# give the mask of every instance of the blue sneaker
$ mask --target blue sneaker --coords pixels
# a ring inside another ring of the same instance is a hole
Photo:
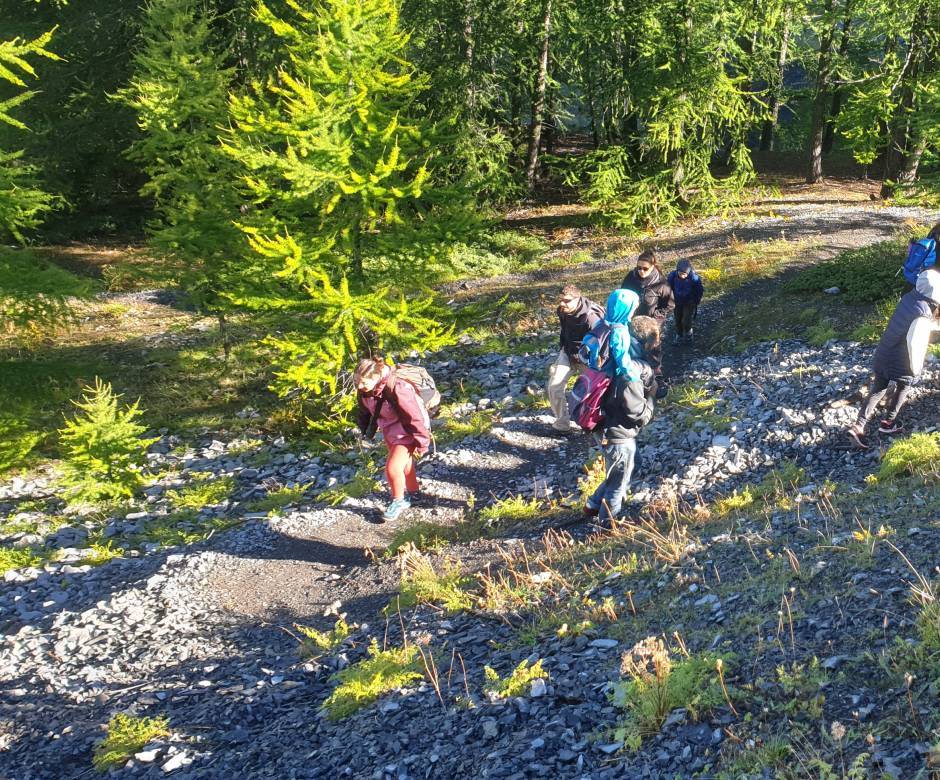
[[[400,499],[394,499],[387,507],[382,517],[383,521],[393,521],[397,519],[404,510],[410,508],[411,502],[407,496]]]

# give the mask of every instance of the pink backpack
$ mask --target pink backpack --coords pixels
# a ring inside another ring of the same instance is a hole
[[[604,415],[601,407],[604,398],[611,385],[612,379],[606,374],[586,367],[576,381],[568,397],[569,416],[585,431],[592,431],[602,422]]]

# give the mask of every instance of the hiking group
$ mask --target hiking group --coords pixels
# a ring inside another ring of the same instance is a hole
[[[675,270],[665,276],[652,249],[643,251],[619,288],[609,294],[605,307],[587,298],[574,284],[562,287],[558,303],[559,351],[549,370],[547,397],[554,419],[551,426],[559,432],[590,431],[604,454],[604,479],[584,505],[584,514],[607,524],[620,515],[636,464],[638,433],[653,419],[656,402],[669,392],[662,374],[662,332],[671,313],[674,319],[673,344],[692,341],[694,324],[704,293],[703,282],[688,260],[679,260]],[[393,367],[380,357],[361,360],[353,376],[358,398],[358,424],[367,439],[381,429],[388,451],[386,474],[392,498],[381,518],[390,522],[421,498],[416,463],[432,444],[430,419],[441,402],[433,380],[424,368],[403,363]],[[938,222],[926,238],[911,243],[902,271],[913,288],[901,298],[874,353],[872,386],[848,435],[858,448],[871,447],[864,432],[880,403],[891,390],[887,411],[878,430],[888,435],[903,430],[898,415],[923,370],[932,332],[940,331],[940,271],[935,266],[940,227]],[[578,375],[572,388],[568,389],[572,375]]]

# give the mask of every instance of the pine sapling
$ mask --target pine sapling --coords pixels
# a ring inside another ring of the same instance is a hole
[[[62,481],[68,500],[80,503],[94,503],[131,497],[144,481],[142,470],[145,463],[147,449],[158,439],[142,437],[147,428],[138,422],[142,414],[138,401],[122,409],[119,403],[121,396],[114,393],[110,384],[96,378],[94,387],[87,388],[82,399],[74,402],[79,411],[59,432],[64,455],[64,473]]]

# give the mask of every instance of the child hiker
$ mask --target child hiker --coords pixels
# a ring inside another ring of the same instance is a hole
[[[602,449],[605,463],[605,478],[585,504],[584,513],[588,516],[599,516],[602,522],[609,523],[619,515],[632,475],[635,463],[637,433],[652,419],[654,404],[651,389],[653,385],[653,373],[649,365],[630,356],[632,340],[628,328],[613,328],[610,339],[610,353],[614,367],[614,380],[602,403],[604,416],[595,437]],[[619,289],[610,294],[607,306],[607,322],[628,325],[638,304],[634,291]]]
[[[906,400],[910,390],[922,372],[932,332],[940,330],[938,315],[940,308],[940,271],[926,270],[917,277],[915,289],[902,296],[876,349],[873,364],[873,384],[855,422],[849,429],[848,434],[858,447],[866,449],[870,446],[865,436],[865,429],[892,381],[895,385],[886,415],[881,421],[879,431],[885,434],[895,434],[904,429],[897,417]]]
[[[581,366],[578,355],[582,339],[595,324],[604,317],[604,309],[583,295],[579,288],[574,285],[567,285],[562,288],[557,311],[560,324],[560,349],[555,361],[550,369],[547,393],[550,406],[555,417],[553,427],[557,430],[568,432],[571,428],[566,397],[567,383],[572,373],[579,370]]]
[[[361,360],[353,376],[358,396],[358,424],[365,437],[371,438],[377,428],[381,429],[388,451],[385,469],[392,499],[383,514],[382,521],[393,521],[421,495],[416,472],[416,458],[428,451],[431,439],[429,415],[413,385],[403,380],[396,380],[395,371],[380,358]]]
[[[691,341],[693,337],[693,322],[704,293],[704,288],[701,280],[688,260],[680,260],[677,264],[676,270],[671,272],[668,277],[668,284],[672,290],[675,302],[675,333],[673,343],[677,344],[683,340]]]

